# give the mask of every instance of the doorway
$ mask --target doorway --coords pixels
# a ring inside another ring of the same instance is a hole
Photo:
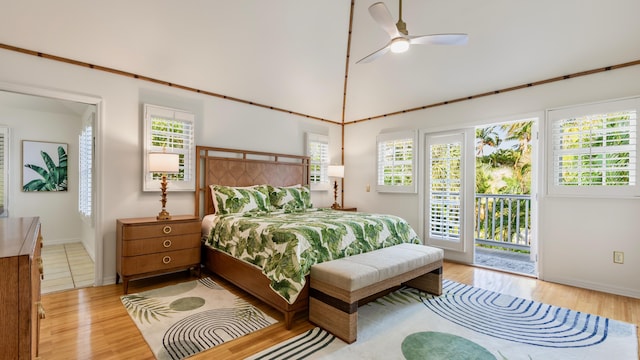
[[[474,213],[474,264],[499,270],[533,276],[537,276],[537,255],[536,243],[533,239],[534,227],[535,201],[532,197],[535,187],[534,175],[536,166],[533,155],[534,138],[533,134],[537,124],[537,117],[475,127],[475,178]]]
[[[7,205],[10,217],[39,216],[43,227],[44,246],[54,245],[63,249],[64,258],[68,260],[78,254],[76,245],[80,245],[91,265],[83,262],[82,269],[74,265],[75,274],[85,272],[77,283],[81,286],[101,285],[102,275],[102,243],[99,231],[97,212],[93,211],[90,217],[83,217],[79,212],[80,182],[79,135],[84,127],[91,127],[93,135],[89,146],[97,151],[96,137],[100,116],[101,100],[96,98],[4,83],[0,83],[0,108],[1,122],[8,125],[12,130],[10,163],[7,165],[13,169],[7,183],[8,193]],[[68,191],[54,193],[35,193],[22,191],[21,150],[23,140],[30,140],[62,142],[68,145]],[[91,190],[89,199],[92,204],[92,209],[97,209],[97,177],[93,166],[90,175]],[[97,153],[92,153],[91,160],[94,165],[99,158]],[[53,271],[52,267],[47,268],[45,261],[45,273]],[[58,275],[52,275],[45,278],[53,280]],[[65,247],[69,247],[69,252],[65,254]],[[71,270],[70,262],[66,268]]]
[[[537,207],[534,194],[537,190],[537,163],[537,135],[538,118],[525,118],[495,124],[439,133],[429,133],[424,135],[424,185],[422,189],[424,204],[423,231],[427,244],[445,249],[445,259],[537,277],[537,245],[535,228]]]

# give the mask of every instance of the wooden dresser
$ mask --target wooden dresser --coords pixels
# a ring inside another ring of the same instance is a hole
[[[42,274],[41,243],[40,222],[38,217],[0,219],[0,321],[0,359],[30,359],[38,357],[39,328],[40,319],[44,317],[44,311],[40,302],[41,298],[40,283]]]
[[[124,293],[128,294],[128,283],[130,279],[138,278],[192,268],[200,270],[201,224],[199,218],[193,216],[180,215],[168,220],[158,220],[154,217],[150,218],[117,219],[116,284],[121,277],[123,281]]]

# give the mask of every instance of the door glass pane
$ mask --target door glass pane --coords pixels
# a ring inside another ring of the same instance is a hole
[[[453,143],[430,144],[430,194],[429,237],[433,239],[445,240],[460,241],[461,229],[461,155],[462,146],[460,142]]]

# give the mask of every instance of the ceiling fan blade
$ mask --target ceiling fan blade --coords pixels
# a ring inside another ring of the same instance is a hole
[[[382,48],[376,51],[357,61],[356,64],[365,63],[371,62],[372,61],[378,58],[387,53],[390,49],[390,42]]]
[[[370,13],[372,17],[389,35],[391,39],[401,36],[390,13],[386,5],[382,2],[376,2],[368,8]]]
[[[417,44],[440,45],[465,45],[468,40],[468,34],[431,34],[433,35],[411,36],[408,37],[411,44]]]

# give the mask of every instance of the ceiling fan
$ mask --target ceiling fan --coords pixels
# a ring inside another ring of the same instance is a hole
[[[382,2],[376,2],[369,7],[369,11],[372,17],[389,35],[391,39],[384,47],[370,54],[356,62],[357,64],[370,62],[380,57],[385,54],[390,50],[395,53],[399,53],[407,51],[411,45],[416,44],[439,45],[463,45],[467,43],[468,35],[460,33],[420,35],[416,36],[410,36],[402,19],[402,0],[399,0],[399,20],[395,25],[387,6]]]

